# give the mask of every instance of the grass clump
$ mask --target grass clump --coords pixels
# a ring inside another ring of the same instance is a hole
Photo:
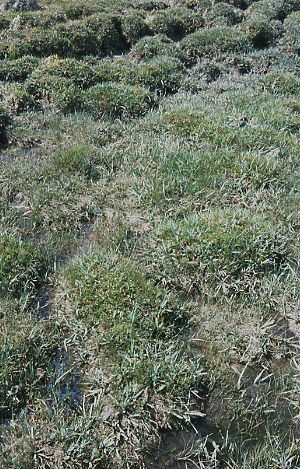
[[[53,166],[60,172],[69,172],[71,173],[75,171],[79,173],[88,181],[96,181],[100,176],[100,170],[107,166],[107,162],[103,159],[103,155],[99,150],[98,152],[87,146],[82,145],[80,146],[75,146],[60,152],[52,159],[51,164]]]
[[[66,15],[66,17],[72,20],[80,19],[80,18],[89,16],[97,13],[97,6],[96,6],[91,3],[83,2],[69,3],[64,4],[66,5],[62,5],[64,14]]]
[[[283,39],[284,43],[292,47],[292,49],[299,53],[300,47],[300,11],[298,11],[291,14],[285,19],[284,24],[284,30],[285,34]]]
[[[197,384],[198,380],[196,371],[199,364],[190,357],[188,350],[180,338],[180,332],[187,323],[188,315],[180,306],[175,297],[169,294],[149,280],[130,263],[124,259],[112,258],[97,254],[89,258],[82,259],[70,266],[66,273],[71,294],[77,305],[77,313],[86,323],[102,329],[102,337],[106,343],[105,347],[117,374],[115,392],[121,385],[122,393],[125,388],[134,384],[140,387],[147,386],[151,394],[157,398],[168,396],[179,397],[186,402],[184,393]]]
[[[0,80],[5,81],[15,81],[20,82],[24,81],[28,78],[35,68],[37,68],[39,64],[39,59],[35,57],[29,56],[24,56],[15,60],[5,60],[1,61],[0,66]]]
[[[124,49],[124,43],[119,32],[119,21],[116,17],[107,15],[92,15],[83,20],[77,20],[71,21],[65,24],[58,25],[53,31],[52,42],[54,51],[49,50],[50,54],[55,53],[61,56],[67,56],[80,57],[86,55],[100,55],[104,56],[113,53],[118,52]]]
[[[83,93],[83,109],[95,118],[107,117],[118,118],[127,118],[140,116],[145,114],[148,110],[152,108],[154,104],[154,98],[151,92],[147,89],[140,86],[136,86],[109,82],[93,86]]]
[[[205,20],[201,12],[193,11],[192,12],[189,8],[181,7],[176,7],[178,8],[173,8],[174,15],[176,15],[182,20],[184,29],[183,34],[185,35],[196,31],[204,27],[205,23]]]
[[[98,83],[111,82],[126,82],[129,76],[133,76],[139,70],[138,66],[125,58],[121,57],[122,58],[116,58],[112,60],[104,60],[96,64],[94,68],[97,74],[98,79]]]
[[[261,90],[252,89],[251,93],[242,90],[229,92],[226,99],[222,98],[212,109],[211,104],[198,106],[196,96],[191,107],[186,101],[181,105],[168,109],[157,123],[158,128],[162,128],[176,136],[200,143],[204,141],[221,150],[225,148],[237,153],[250,151],[259,152],[268,154],[271,142],[280,150],[280,154],[286,158],[293,154],[298,147],[296,133],[298,128],[295,124],[295,115],[293,116],[276,96],[261,92],[262,86],[254,85]],[[237,109],[250,120],[241,126],[240,117],[234,118]],[[297,78],[292,74],[282,74],[291,77],[291,90],[294,86],[297,94]],[[286,150],[281,144],[283,140],[287,142]]]
[[[206,195],[224,191],[230,189],[231,193],[235,193],[238,187],[251,187],[260,188],[270,186],[280,180],[283,164],[276,156],[255,152],[236,152],[232,150],[221,148],[212,153],[208,147],[199,151],[166,151],[160,155],[161,159],[157,161],[157,155],[153,152],[153,160],[157,162],[155,175],[149,173],[147,182],[141,189],[145,203],[153,205],[163,214],[165,209],[176,204],[180,205],[191,198],[200,202]]]
[[[145,21],[145,18],[143,14],[136,12],[124,16],[121,20],[122,32],[128,44],[132,45],[139,41],[142,37],[151,35],[151,31],[149,27]]]
[[[222,76],[223,71],[218,62],[208,59],[203,59],[203,60],[188,70],[188,74],[186,75],[184,80],[182,84],[182,89],[194,93],[196,93],[202,89],[205,84],[214,82],[215,81]]]
[[[120,27],[118,18],[112,15],[98,14],[100,15],[92,15],[82,20],[77,20],[59,23],[47,28],[38,27],[28,28],[23,31],[10,31],[7,36],[7,41],[1,45],[1,54],[3,58],[8,57],[13,59],[20,58],[25,55],[31,55],[41,57],[56,54],[61,57],[81,57],[87,55],[97,55],[104,56],[124,50],[126,45],[119,31]]]
[[[3,208],[7,216],[8,230],[10,223],[14,223],[16,232],[36,240],[36,249],[53,253],[54,248],[58,257],[73,245],[74,240],[82,228],[93,219],[95,212],[99,213],[100,208],[98,204],[101,199],[106,180],[114,170],[117,159],[102,151],[93,145],[79,143],[71,146],[69,141],[65,146],[56,145],[52,147],[51,157],[46,157],[41,153],[32,161],[17,159],[3,182],[3,194]],[[98,180],[97,200],[91,197],[91,193]],[[63,119],[73,121],[77,120],[75,116],[71,115]],[[89,118],[89,126],[97,127],[93,120]],[[57,109],[52,119],[57,119]]]
[[[49,264],[47,258],[33,245],[27,241],[23,241],[19,238],[6,235],[0,239],[0,255],[1,259],[0,270],[0,296],[5,296],[18,298],[25,294],[29,294],[46,280],[49,270]]]
[[[199,59],[206,56],[215,56],[227,52],[249,52],[251,49],[251,44],[245,33],[231,27],[222,26],[224,27],[213,27],[207,30],[199,31],[189,35],[181,41],[181,47],[186,54],[189,62],[194,63]]]
[[[47,78],[49,76],[65,78],[72,80],[73,84],[81,89],[85,89],[95,84],[100,80],[97,71],[89,63],[72,58],[63,59],[56,56],[49,56],[43,60],[33,76],[39,76]]]
[[[230,26],[234,25],[242,21],[242,17],[241,12],[230,5],[226,3],[221,2],[216,4],[211,12],[209,12],[208,18],[209,22],[213,24],[215,23],[220,24],[223,22],[223,25]]]
[[[49,334],[46,326],[40,326],[23,318],[22,322],[20,317],[13,317],[14,321],[10,321],[10,330],[6,330],[1,336],[0,343],[0,360],[1,364],[0,379],[0,419],[8,419],[25,407],[27,403],[32,403],[35,396],[45,397],[49,380],[50,363],[55,357],[57,353],[57,346],[53,337],[49,341]],[[13,338],[11,333],[15,327],[19,327]],[[10,336],[6,335],[10,332]]]
[[[63,77],[50,75],[37,70],[31,76],[24,84],[25,91],[29,94],[40,107],[54,105],[62,112],[65,113],[73,112],[82,108],[82,90],[78,87],[75,86],[72,79]]]
[[[183,77],[184,69],[183,65],[178,59],[164,56],[160,56],[141,64],[132,63],[126,59],[119,59],[112,61],[106,61],[96,66],[95,69],[98,75],[98,80],[103,83],[111,81],[120,82],[129,85],[136,85],[148,88],[152,91],[157,91],[165,93],[175,93],[179,88]]]
[[[261,18],[256,18],[254,19],[250,19],[242,23],[240,27],[241,31],[245,32],[245,33],[255,48],[265,48],[270,46],[278,36],[278,31],[276,31],[276,25],[274,25],[268,21]]]
[[[178,40],[187,34],[197,30],[204,26],[204,18],[198,13],[193,13],[187,9],[179,8],[172,8],[160,11],[151,14],[147,19],[147,23],[153,34],[162,34],[174,40]]]
[[[165,35],[156,35],[152,37],[146,37],[137,42],[133,47],[131,51],[131,55],[136,59],[144,61],[152,60],[154,58],[158,56],[165,56],[175,58],[177,58],[182,61],[185,61],[186,57],[184,53],[181,48]]]
[[[94,322],[101,321],[106,330],[107,335],[111,334],[113,328],[121,334],[118,341],[122,341],[122,326],[127,328],[133,323],[137,334],[143,334],[142,338],[149,339],[164,336],[170,326],[170,334],[174,324],[180,325],[183,320],[183,313],[178,306],[172,305],[165,292],[144,277],[132,266],[125,260],[111,259],[104,255],[95,254],[89,259],[83,259],[71,266],[67,272],[67,277],[72,290],[78,301],[78,315]],[[116,338],[111,337],[110,342],[114,343]],[[128,339],[126,333],[124,339]]]
[[[67,454],[69,465],[81,465],[87,460],[113,467],[121,464],[124,457],[141,464],[145,453],[158,439],[158,432],[162,429],[176,428],[184,421],[189,422],[195,415],[202,416],[203,406],[200,397],[204,380],[201,359],[194,356],[183,339],[182,332],[189,320],[187,309],[182,307],[177,298],[155,284],[128,259],[95,251],[71,261],[60,277],[67,291],[69,308],[63,301],[64,315],[76,323],[74,331],[83,356],[77,360],[81,376],[80,393],[84,394],[84,411],[81,405],[68,405],[68,398],[63,393],[64,376],[72,373],[71,367],[59,372],[54,377],[44,365],[46,358],[50,364],[53,348],[51,340],[57,333],[51,326],[52,320],[47,326],[36,328],[36,333],[24,334],[11,349],[19,360],[19,366],[8,355],[6,368],[1,369],[9,377],[14,369],[16,379],[21,378],[23,395],[22,404],[29,402],[34,406],[34,411],[26,416],[28,421],[38,416],[37,421],[31,421],[35,431],[31,435],[30,442],[39,446],[38,438],[42,438],[43,445],[49,442],[50,448],[56,448],[56,440],[64,420],[66,433],[61,434],[59,446],[61,450],[56,461],[64,461]],[[17,444],[13,448],[15,459],[20,464],[33,460],[32,450],[21,454]],[[51,428],[51,435],[44,431],[40,434],[37,425],[46,420]],[[114,429],[125,428],[129,435],[120,441]],[[78,327],[79,322],[87,333],[84,339]],[[9,403],[3,398],[8,412],[15,394]],[[57,321],[62,325],[62,316],[58,312]],[[8,385],[14,391],[14,383],[11,378]],[[19,433],[19,437],[24,438],[24,426]],[[31,359],[39,356],[39,365]],[[31,376],[27,377],[27,370],[33,369]],[[47,397],[43,392],[43,383],[47,390]],[[6,434],[6,442],[14,434]],[[39,406],[39,401],[42,396],[44,405]],[[32,396],[33,382],[37,386]],[[131,443],[133,436],[135,440],[134,448]],[[67,340],[68,348],[74,346]],[[100,393],[101,399],[93,399]],[[43,353],[38,350],[44,346]],[[19,374],[21,366],[24,372]],[[112,380],[106,377],[114,375]],[[7,455],[1,455],[4,461]]]
[[[299,96],[300,90],[300,80],[295,74],[291,73],[286,73],[272,72],[267,74],[259,80],[259,86],[264,90],[273,92],[274,94],[291,95]]]
[[[26,89],[24,85],[19,83],[12,82],[8,82],[1,88],[3,102],[9,113],[19,115],[19,114],[30,110],[37,109],[40,107],[38,102],[34,98]]]
[[[177,59],[162,57],[157,57],[146,64],[142,64],[135,68],[136,70],[133,69],[127,80],[132,84],[138,84],[148,88],[153,91],[160,91],[166,93],[173,93],[177,91],[182,83],[184,67],[181,62]]]
[[[247,15],[251,15],[255,16],[257,15],[262,16],[270,20],[278,20],[283,21],[291,12],[299,10],[299,4],[298,0],[263,0],[258,2],[254,2],[248,9]]]
[[[276,272],[283,266],[287,259],[287,249],[285,237],[280,235],[260,222],[253,223],[243,215],[226,214],[221,212],[210,216],[200,215],[191,216],[181,223],[172,224],[162,229],[161,234],[166,249],[165,260],[173,262],[174,273],[177,269],[184,276],[193,276],[194,284],[200,290],[214,288],[216,293],[220,291],[239,294],[253,288],[262,276]]]
[[[51,11],[39,10],[33,15],[28,12],[22,12],[18,15],[17,19],[19,26],[20,24],[21,29],[26,28],[26,29],[33,28],[39,28],[43,30],[48,30],[46,29],[52,28],[56,25],[62,23],[66,23],[68,20],[67,16],[61,11],[57,10]]]
[[[185,3],[185,5],[189,8],[194,9],[201,12],[205,13],[212,8],[212,5],[211,0],[186,0]]]

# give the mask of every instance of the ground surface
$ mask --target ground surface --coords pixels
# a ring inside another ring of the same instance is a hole
[[[0,17],[0,137],[1,143],[0,336],[0,407],[1,429],[0,466],[4,468],[168,468],[300,468],[300,402],[299,249],[300,7],[299,0],[213,2],[208,0],[48,2],[3,2]]]

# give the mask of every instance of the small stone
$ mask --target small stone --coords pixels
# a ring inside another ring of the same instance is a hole
[[[106,405],[103,409],[101,416],[103,421],[107,421],[116,416],[116,412],[115,409],[111,406],[110,405]]]

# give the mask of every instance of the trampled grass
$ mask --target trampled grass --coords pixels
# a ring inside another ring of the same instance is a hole
[[[38,9],[32,9],[26,0],[16,9],[9,3],[0,11],[0,86],[1,94],[0,127],[1,201],[0,278],[1,330],[0,411],[1,425],[0,466],[5,468],[160,467],[254,468],[299,467],[299,152],[299,0],[212,2],[208,0],[176,2],[149,1],[77,2],[40,0]]]

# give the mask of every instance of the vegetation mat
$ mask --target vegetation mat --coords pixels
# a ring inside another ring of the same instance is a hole
[[[169,0],[75,0],[7,0],[0,4],[0,182],[1,186],[0,249],[0,467],[7,468],[287,468],[300,468],[300,371],[299,260],[300,0]]]

